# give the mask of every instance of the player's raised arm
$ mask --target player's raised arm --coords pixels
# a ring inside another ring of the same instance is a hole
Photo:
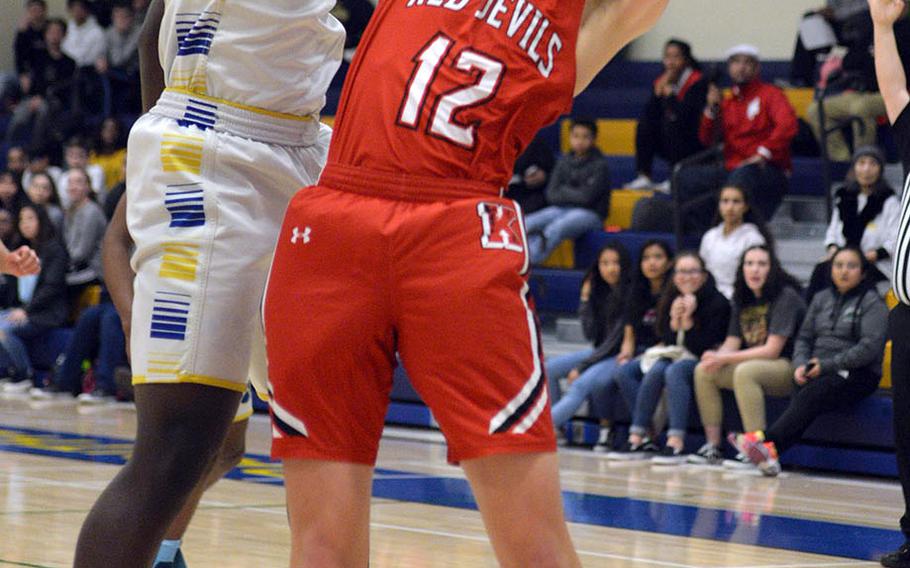
[[[147,112],[154,106],[165,87],[164,73],[158,53],[159,35],[161,23],[164,13],[164,0],[152,0],[141,31],[138,51],[139,55],[142,103],[143,112]]]
[[[884,100],[889,120],[893,125],[910,100],[910,94],[907,89],[907,81],[898,50],[893,27],[895,23],[904,13],[907,3],[903,0],[869,0],[870,9],[874,25],[874,51],[876,72],[881,94]]]
[[[576,62],[577,68],[575,96],[584,90],[597,74],[625,45],[648,30],[656,23],[668,4],[670,0],[587,0],[585,6],[576,47]]]

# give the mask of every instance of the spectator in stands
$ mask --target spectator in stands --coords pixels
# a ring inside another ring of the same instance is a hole
[[[643,459],[654,456],[655,464],[668,465],[683,463],[686,459],[683,453],[691,399],[694,370],[702,353],[719,346],[724,339],[730,315],[730,304],[717,289],[701,258],[693,250],[677,254],[674,263],[674,271],[670,285],[664,291],[658,304],[656,330],[660,343],[646,351],[638,365],[624,365],[615,376],[626,400],[635,399],[630,435],[623,450],[614,456],[624,459]],[[661,399],[666,386],[669,420],[669,428],[666,445],[656,457],[657,446],[652,442],[655,432],[648,432],[652,417]]]
[[[102,122],[95,141],[94,148],[90,155],[89,164],[101,168],[105,183],[104,192],[106,193],[125,180],[125,167],[126,143],[119,121],[112,117],[108,117]]]
[[[790,144],[798,131],[796,114],[783,92],[778,88],[763,82],[760,77],[760,53],[753,45],[738,45],[727,51],[728,73],[733,83],[731,98],[724,99],[720,89],[715,85],[710,85],[699,133],[700,140],[706,147],[723,142],[724,164],[686,166],[679,174],[675,190],[686,207],[687,232],[701,234],[707,229],[713,207],[705,207],[703,201],[712,200],[718,188],[726,184],[748,189],[752,194],[756,211],[765,219],[771,219],[788,189],[787,174],[791,167]]]
[[[611,381],[616,366],[626,362],[635,356],[634,340],[630,343],[624,343],[624,311],[628,300],[630,262],[626,250],[619,244],[609,243],[600,250],[596,261],[589,269],[582,283],[579,311],[584,334],[594,347],[558,357],[546,362],[546,370],[550,386],[554,427],[559,428],[569,420],[594,390],[604,390]],[[569,387],[561,397],[559,381],[562,377],[567,380]]]
[[[45,173],[39,173],[32,176],[26,192],[31,202],[44,208],[55,230],[55,235],[63,235],[63,229],[64,215],[57,190],[52,177]]]
[[[111,101],[110,111],[116,113],[132,112],[138,114],[140,110],[138,44],[140,28],[136,23],[132,7],[128,4],[114,4],[112,11],[112,25],[105,33],[106,42],[104,55],[95,63],[96,71],[108,82]]]
[[[28,166],[28,157],[24,149],[19,146],[12,146],[7,152],[6,163],[6,167],[15,177],[17,182],[21,183],[25,172]]]
[[[45,0],[28,0],[25,4],[25,11],[18,25],[14,45],[15,70],[18,76],[29,73],[40,60],[46,50],[45,41],[45,32],[47,25],[47,8]]]
[[[570,152],[559,159],[546,189],[547,207],[527,216],[526,225],[531,263],[537,264],[545,260],[562,241],[576,238],[589,231],[601,229],[609,208],[610,184],[606,159],[595,145],[597,128],[594,122],[576,119],[570,131]]]
[[[64,240],[70,256],[70,267],[67,273],[67,283],[71,289],[71,297],[76,297],[87,285],[101,282],[101,243],[107,222],[101,207],[94,201],[88,175],[84,169],[74,168],[67,173],[70,203],[65,212],[64,227]]]
[[[637,126],[636,135],[636,166],[638,174],[637,178],[625,186],[630,189],[641,189],[655,187],[665,192],[669,192],[669,181],[656,186],[652,180],[653,159],[658,155],[672,165],[704,149],[698,136],[701,114],[705,106],[708,83],[701,73],[699,64],[693,56],[690,45],[682,40],[672,39],[665,44],[663,54],[663,72],[654,82],[652,94],[644,109]]]
[[[843,126],[847,120],[854,119],[851,123],[853,147],[857,148],[875,143],[877,135],[877,119],[885,114],[884,102],[878,88],[872,52],[872,27],[869,13],[864,12],[857,32],[845,40],[847,51],[842,59],[840,68],[826,76],[824,82],[825,97],[821,100],[825,116],[824,128],[827,132],[827,154],[830,160],[845,162],[850,161],[850,150],[839,126]],[[821,128],[818,100],[814,100],[807,109],[806,120],[811,126],[817,140],[821,143]]]
[[[90,176],[90,187],[96,198],[102,199],[106,193],[105,174],[101,166],[89,163],[89,150],[87,145],[81,138],[75,137],[69,140],[64,149],[64,158],[66,169],[62,175],[58,184],[59,193],[64,209],[68,208],[70,202],[68,188],[69,179],[68,172],[74,169],[82,169]]]
[[[0,295],[7,309],[0,313],[0,345],[8,356],[7,360],[0,365],[13,365],[16,370],[12,376],[16,380],[4,386],[4,391],[23,393],[32,387],[32,369],[24,341],[33,340],[51,329],[64,325],[68,314],[65,274],[69,263],[66,251],[56,236],[52,225],[42,208],[30,204],[23,207],[19,213],[19,232],[23,240],[36,251],[41,262],[41,271],[36,275],[17,278],[6,276],[0,290]]]
[[[67,23],[67,33],[62,45],[64,53],[74,60],[78,68],[92,67],[104,56],[105,48],[105,36],[104,31],[91,13],[89,3],[85,0],[67,0],[67,9],[69,16]]]
[[[728,299],[732,298],[738,269],[743,253],[753,245],[768,244],[773,248],[773,239],[763,221],[752,207],[751,196],[745,188],[728,185],[721,190],[718,200],[718,211],[714,227],[704,234],[701,241],[699,253],[704,260],[708,271],[713,275],[718,290]]]
[[[31,148],[51,144],[52,130],[51,119],[71,109],[73,80],[76,67],[75,62],[62,51],[62,42],[66,34],[66,24],[60,19],[49,19],[45,32],[45,44],[46,48],[38,62],[33,65],[29,71],[20,76],[21,101],[16,105],[6,135],[7,145],[21,144]]]
[[[797,281],[785,271],[771,248],[764,245],[754,245],[747,249],[738,268],[727,337],[719,349],[705,351],[695,371],[695,393],[707,443],[688,458],[690,463],[720,464],[722,460],[722,410],[721,389],[734,391],[741,417],[746,431],[764,430],[766,423],[764,395],[785,397],[791,393],[793,372],[790,363],[796,335],[806,311]]]
[[[655,329],[656,317],[656,307],[667,280],[667,275],[672,263],[672,250],[663,240],[648,240],[639,251],[639,262],[633,278],[629,295],[625,306],[623,342],[620,348],[620,354],[632,352],[637,356],[658,342]],[[615,376],[605,380],[605,385],[596,389],[592,394],[593,407],[599,415],[608,417],[615,404],[614,399],[616,389],[625,397],[626,391],[619,389]],[[596,453],[610,451],[613,446],[611,431],[612,420],[602,417],[598,440],[593,449]],[[617,360],[617,365],[640,365],[638,358],[624,361]],[[634,409],[635,399],[624,399],[627,408]]]
[[[0,208],[4,209],[10,212],[11,216],[14,220],[18,218],[20,209],[25,205],[29,203],[29,200],[16,178],[14,174],[8,171],[0,172]]]
[[[737,449],[749,457],[765,475],[775,476],[780,472],[779,455],[797,443],[818,416],[829,411],[853,406],[876,391],[880,380],[887,329],[888,310],[883,300],[866,279],[870,265],[859,248],[848,246],[838,250],[832,260],[832,286],[816,294],[811,303],[796,340],[793,358],[794,378],[797,388],[786,411],[768,430],[729,436]]]
[[[20,240],[16,224],[12,215],[10,212],[4,209],[0,208],[0,241],[11,251]]]
[[[520,206],[525,215],[529,214],[544,208],[547,204],[545,190],[554,166],[554,158],[552,150],[539,132],[531,143],[519,157],[516,161],[506,195],[510,199],[515,200]]]
[[[105,297],[98,305],[88,307],[80,315],[74,328],[74,332],[65,349],[53,378],[53,383],[45,387],[32,389],[31,398],[42,399],[54,398],[60,395],[77,397],[80,403],[89,404],[98,404],[114,401],[117,391],[114,376],[117,369],[127,367],[126,341],[119,315],[109,297]],[[84,374],[82,365],[85,360],[92,361],[92,368],[96,386],[92,392],[82,392]]]
[[[836,191],[831,219],[825,237],[827,252],[825,260],[816,266],[811,278],[807,296],[809,300],[819,291],[831,285],[831,258],[838,248],[848,245],[859,247],[872,265],[866,279],[884,287],[889,285],[892,268],[891,252],[895,246],[900,223],[901,205],[900,200],[884,178],[885,156],[877,146],[863,146],[854,153],[852,167],[843,186]]]
[[[23,187],[29,187],[32,176],[41,173],[49,175],[57,188],[62,177],[62,171],[59,167],[51,165],[48,150],[46,146],[37,146],[29,150],[29,157],[28,166],[22,177],[22,183]]]
[[[824,7],[805,13],[804,19],[818,15],[822,16],[831,27],[839,43],[843,44],[845,38],[849,38],[853,27],[852,22],[864,18],[868,19],[868,5],[867,0],[827,0]],[[832,45],[825,45],[811,50],[807,49],[800,34],[798,35],[791,65],[790,84],[797,87],[810,87],[816,83],[816,68],[821,58],[831,50]]]

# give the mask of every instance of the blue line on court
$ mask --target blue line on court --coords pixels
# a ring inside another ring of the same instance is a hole
[[[893,530],[748,512],[743,512],[566,491],[563,494],[567,518],[570,522],[614,528],[703,539],[864,560],[873,560],[903,543],[901,532]],[[132,446],[131,440],[0,426],[0,450],[42,456],[117,464],[125,463]],[[373,497],[440,506],[474,510],[477,506],[466,480],[377,468],[373,488]],[[241,464],[226,476],[231,479],[275,485],[282,485],[280,464],[263,455],[246,454]]]

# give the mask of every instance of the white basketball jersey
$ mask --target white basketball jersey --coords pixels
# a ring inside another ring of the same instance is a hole
[[[335,0],[165,0],[165,12],[159,36],[159,54],[168,87],[273,112],[298,116],[318,114],[325,102],[325,93],[341,61],[345,34],[343,26],[330,13]]]

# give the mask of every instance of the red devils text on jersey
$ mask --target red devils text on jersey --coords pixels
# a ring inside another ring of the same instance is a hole
[[[396,174],[396,184],[407,183],[404,178],[413,178],[415,185],[424,186],[420,179],[475,181],[465,187],[496,195],[507,183],[515,160],[540,129],[570,110],[575,82],[575,47],[583,4],[580,0],[382,0],[365,34],[346,80],[329,155],[326,182],[341,167],[349,178],[351,167],[368,173]]]

